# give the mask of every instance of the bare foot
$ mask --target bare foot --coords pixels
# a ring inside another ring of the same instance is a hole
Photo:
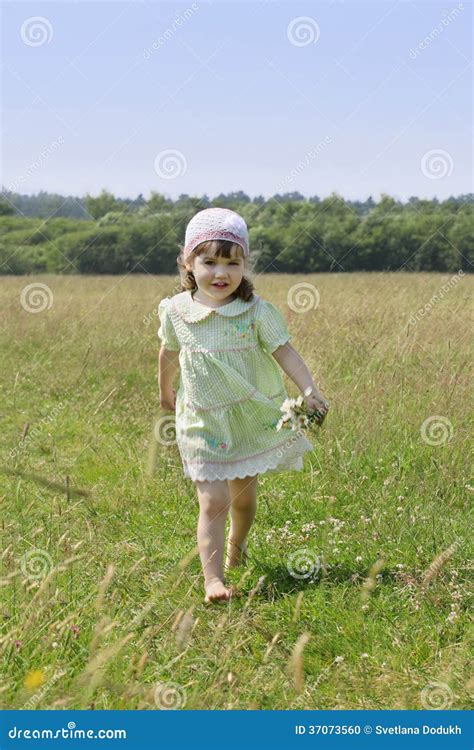
[[[229,568],[236,567],[240,565],[246,565],[248,557],[247,550],[247,543],[245,542],[239,546],[232,542],[230,538],[229,539],[227,549],[225,564],[225,569]]]
[[[205,603],[209,603],[215,601],[227,601],[232,595],[234,590],[230,587],[226,587],[224,583],[219,579],[215,578],[205,583]]]

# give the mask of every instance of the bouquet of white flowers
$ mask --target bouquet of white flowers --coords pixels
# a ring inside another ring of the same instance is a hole
[[[304,405],[304,399],[301,395],[294,399],[286,399],[280,408],[283,413],[283,415],[277,423],[276,428],[279,432],[283,427],[295,431],[305,427],[311,429],[316,426],[320,427],[323,423],[329,407],[329,403],[327,401],[324,408],[311,412],[307,411]],[[311,391],[311,387],[305,391],[305,395],[309,395]]]

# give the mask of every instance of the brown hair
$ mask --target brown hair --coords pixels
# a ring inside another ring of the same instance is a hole
[[[234,242],[227,240],[211,240],[200,243],[184,260],[183,250],[182,249],[177,259],[177,264],[180,276],[180,287],[178,291],[181,292],[189,290],[193,292],[198,289],[193,272],[185,268],[185,262],[190,262],[202,253],[207,252],[215,257],[224,257],[227,259],[238,255],[243,256],[243,252],[241,246]],[[252,299],[254,291],[254,287],[252,281],[244,274],[240,284],[234,293],[235,297],[239,298],[246,302]],[[244,256],[244,269],[249,270],[246,266],[246,260]]]

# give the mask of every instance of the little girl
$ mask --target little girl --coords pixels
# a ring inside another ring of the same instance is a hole
[[[290,337],[284,318],[277,308],[254,293],[252,283],[245,275],[249,246],[247,226],[240,215],[228,209],[210,208],[197,213],[187,225],[184,247],[178,258],[182,292],[161,301],[158,310],[161,324],[158,333],[162,344],[159,354],[160,407],[176,412],[176,437],[185,475],[195,483],[200,507],[197,540],[205,581],[205,601],[226,600],[235,592],[225,584],[223,560],[226,519],[230,508],[231,521],[226,558],[226,568],[244,563],[247,551],[246,540],[256,512],[256,494],[258,475],[265,472],[303,469],[303,454],[314,449],[302,432],[276,431],[276,425],[281,415],[280,406],[287,397],[279,365],[303,392],[312,389],[305,399],[308,411],[320,411],[323,419],[329,406],[317,388],[305,362],[289,343]],[[180,380],[177,394],[172,387],[179,366]]]

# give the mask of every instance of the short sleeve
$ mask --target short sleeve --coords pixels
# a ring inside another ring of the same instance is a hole
[[[257,336],[262,347],[265,351],[271,354],[280,346],[286,343],[290,340],[291,336],[288,331],[286,322],[281,312],[274,305],[267,301],[262,301],[261,313],[257,328]]]
[[[170,351],[180,351],[180,346],[168,309],[168,305],[170,301],[170,298],[165,298],[159,303],[158,312],[161,324],[157,332],[158,337],[161,339],[161,343],[164,348]]]

